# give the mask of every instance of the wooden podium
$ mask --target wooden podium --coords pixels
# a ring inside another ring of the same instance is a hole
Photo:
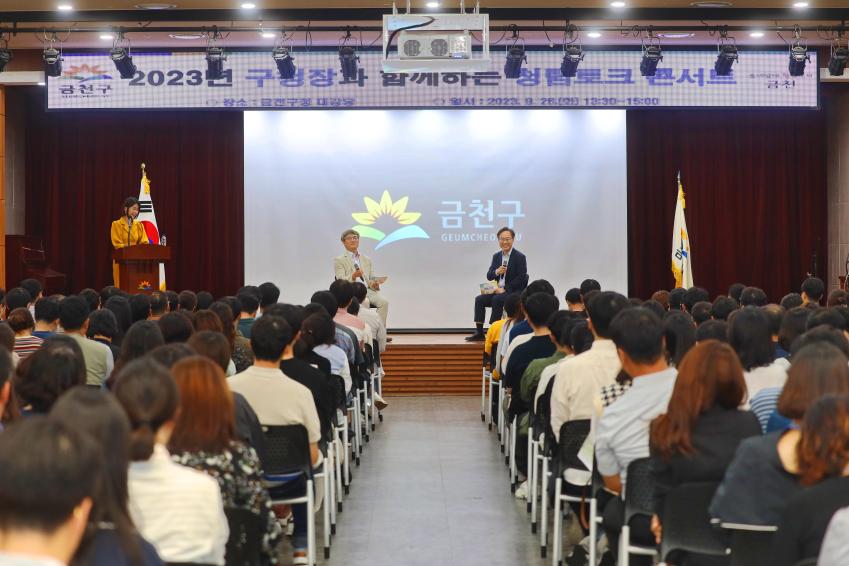
[[[148,294],[159,290],[159,264],[171,261],[171,249],[166,246],[142,244],[117,249],[113,251],[113,259],[119,266],[119,280],[121,289],[132,294],[144,293]]]

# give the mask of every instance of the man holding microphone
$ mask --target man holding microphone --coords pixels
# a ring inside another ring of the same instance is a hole
[[[346,250],[344,254],[334,259],[335,278],[351,281],[360,281],[367,286],[367,298],[371,306],[376,309],[386,327],[389,303],[380,292],[380,287],[377,281],[372,280],[373,276],[372,262],[370,258],[358,252],[360,237],[359,233],[351,228],[342,233],[341,240]]]
[[[492,261],[486,276],[487,281],[497,281],[497,286],[492,293],[482,293],[475,298],[474,317],[476,332],[472,335],[467,337],[466,341],[485,341],[485,335],[483,329],[486,308],[491,306],[490,324],[501,318],[506,297],[510,294],[521,292],[527,286],[528,280],[526,256],[513,248],[515,233],[511,228],[504,227],[498,231],[497,236],[501,251],[494,254]]]

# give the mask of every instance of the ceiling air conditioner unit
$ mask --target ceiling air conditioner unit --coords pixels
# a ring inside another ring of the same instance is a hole
[[[490,70],[489,33],[489,19],[487,14],[479,14],[479,6],[471,13],[466,13],[461,1],[461,13],[433,14],[411,14],[408,6],[407,14],[399,14],[393,5],[393,14],[383,16],[383,36],[382,71],[392,73],[435,72],[473,72]],[[481,51],[472,51],[472,39],[480,39]]]

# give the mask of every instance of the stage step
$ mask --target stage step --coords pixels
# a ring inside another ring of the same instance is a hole
[[[384,395],[389,396],[458,395],[480,395],[483,343],[469,343],[465,344],[390,344],[382,356],[382,360],[386,374],[383,386]]]

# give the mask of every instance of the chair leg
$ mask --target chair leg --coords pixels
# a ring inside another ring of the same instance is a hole
[[[325,460],[325,467],[323,477],[324,492],[323,513],[324,559],[330,559],[331,533],[331,513],[330,509],[333,504],[333,500],[329,496],[331,492],[331,486],[332,482],[330,479],[331,469],[328,464]]]
[[[538,503],[539,479],[538,457],[539,447],[539,441],[534,441],[531,445],[532,456],[529,459],[529,506],[531,517],[531,528],[532,534],[536,534],[537,530],[537,513]]]
[[[531,514],[532,503],[531,503],[536,493],[533,490],[533,463],[534,444],[532,430],[528,431],[527,465],[526,463],[528,490],[528,496],[526,504],[526,509],[527,513]]]
[[[562,488],[562,479],[558,477],[555,481],[555,490],[552,529],[552,566],[558,566],[558,562],[562,559],[562,530],[563,526],[562,507],[562,500],[560,496]]]
[[[510,445],[511,446],[510,453],[510,480],[514,490],[518,482],[518,474],[516,456],[516,449],[518,429],[518,417],[515,417],[511,426]]]
[[[315,515],[314,484],[313,480],[308,480],[307,485],[307,521],[308,553],[308,563],[312,566],[316,564],[316,555],[315,548],[316,544],[315,535]]]
[[[485,407],[486,415],[486,421],[488,426],[488,430],[492,431],[492,426],[493,422],[492,417],[492,405],[494,390],[494,383],[490,372],[488,375],[488,398],[489,400]]]
[[[628,566],[629,562],[629,553],[628,549],[630,545],[630,529],[627,524],[622,526],[619,542],[619,559],[617,562],[618,566]]]
[[[343,481],[345,494],[349,493],[350,480],[351,476],[350,471],[351,447],[349,436],[349,428],[347,423],[344,423],[343,430],[343,447],[345,456],[344,461],[344,474]],[[340,495],[340,506],[341,504],[341,493]]]
[[[499,392],[498,403],[496,408],[498,412],[498,437],[500,441],[502,454],[504,452],[505,434],[506,425],[502,409],[504,400],[504,389],[499,381]]]
[[[548,526],[548,492],[547,487],[549,474],[548,469],[549,459],[544,456],[542,463],[542,472],[540,477],[541,489],[540,522],[540,539],[541,557],[546,558]]]
[[[589,539],[590,543],[589,548],[589,562],[592,566],[596,564],[597,545],[597,501],[594,497],[589,500]]]
[[[486,413],[485,409],[486,405],[486,392],[487,372],[485,368],[482,368],[481,391],[481,403],[480,414],[482,422],[485,422],[486,418]]]

